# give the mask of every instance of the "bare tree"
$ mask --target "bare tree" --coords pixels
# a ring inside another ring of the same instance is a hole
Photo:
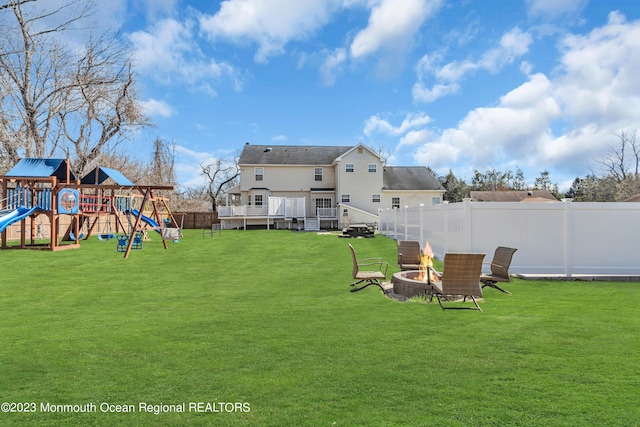
[[[619,148],[609,147],[609,154],[604,158],[597,161],[601,166],[602,171],[604,175],[611,176],[619,183],[631,176],[637,176],[640,171],[640,145],[636,140],[636,129],[630,133],[623,131],[616,135],[619,140]]]
[[[207,192],[208,187],[203,185],[198,187],[187,187],[180,190],[176,191],[176,195],[173,200],[174,205],[173,209],[182,212],[207,212],[210,206],[208,191]]]
[[[207,192],[210,198],[212,211],[216,212],[220,202],[221,195],[227,190],[235,184],[240,173],[238,162],[239,158],[237,156],[232,160],[219,158],[213,164],[201,164],[202,174],[207,178]]]
[[[157,137],[154,143],[154,147],[153,160],[150,169],[150,184],[157,185],[171,186],[176,184],[175,163],[175,144],[170,144]]]
[[[84,55],[78,61],[73,77],[73,84],[67,94],[66,108],[58,113],[58,122],[66,141],[75,149],[74,168],[80,176],[96,165],[95,161],[103,149],[113,149],[130,135],[135,129],[151,125],[142,113],[137,98],[134,74],[129,50],[110,36],[94,41],[90,40],[85,47]]]
[[[0,22],[4,36],[0,41],[0,155],[10,162],[15,162],[20,157],[50,157],[56,153],[73,151],[76,172],[83,175],[102,151],[114,146],[125,137],[128,128],[148,125],[136,101],[135,76],[132,72],[130,49],[117,43],[113,37],[89,38],[84,49],[72,49],[63,42],[68,31],[89,19],[93,5],[91,0],[79,2],[69,0],[65,3],[49,2],[41,0],[5,0],[0,9]]]

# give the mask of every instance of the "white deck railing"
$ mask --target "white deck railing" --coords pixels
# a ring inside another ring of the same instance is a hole
[[[253,205],[229,206],[222,206],[218,208],[218,214],[220,218],[264,217],[283,218],[304,218],[306,215],[306,202],[305,197],[278,197],[270,196],[266,205],[257,206]]]

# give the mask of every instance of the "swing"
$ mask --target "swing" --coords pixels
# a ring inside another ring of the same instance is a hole
[[[118,252],[126,252],[129,242],[130,235],[126,234],[119,234],[116,236],[118,240],[117,248],[116,248]],[[133,241],[131,249],[136,250],[141,250],[143,247],[142,238],[143,240],[143,235],[142,231],[136,231],[132,233]],[[127,218],[129,223],[130,230],[133,230],[133,224],[127,214]]]
[[[82,230],[84,227],[84,219],[83,219],[80,225],[80,233],[78,237],[76,237],[74,233],[71,231],[69,231],[69,239],[76,241],[82,240],[84,236],[84,232]]]
[[[124,234],[120,234],[116,236],[118,241],[117,248],[115,249],[119,252],[125,252],[127,248],[128,244],[128,235]]]
[[[106,241],[112,239],[116,237],[114,233],[111,232],[111,226],[110,221],[108,215],[107,218],[107,222],[106,226],[107,230],[106,234],[103,226],[103,233],[98,234],[98,239],[101,241]]]
[[[82,240],[84,236],[84,233],[80,233],[80,234],[76,239],[76,237],[73,232],[69,232],[69,238],[74,241]]]

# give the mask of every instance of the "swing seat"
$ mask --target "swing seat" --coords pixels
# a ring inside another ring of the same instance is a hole
[[[74,241],[82,240],[84,236],[84,233],[81,233],[77,239],[73,232],[70,232],[69,234],[69,238]]]
[[[131,248],[132,249],[138,250],[143,248],[143,244],[142,240],[144,236],[142,232],[136,232],[133,241]]]
[[[115,235],[110,233],[105,233],[107,234],[98,234],[98,239],[102,241],[110,240],[111,239],[115,238]]]
[[[128,244],[128,236],[126,235],[120,235],[116,236],[118,240],[117,248],[117,252],[125,252],[127,248]]]

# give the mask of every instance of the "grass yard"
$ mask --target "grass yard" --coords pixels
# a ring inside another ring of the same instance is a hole
[[[349,292],[351,261],[347,243],[353,243],[360,257],[383,256],[390,264],[390,273],[397,271],[395,241],[385,238],[347,240],[331,235],[283,231],[223,231],[222,237],[202,238],[200,231],[186,230],[182,241],[164,250],[157,235],[126,260],[115,250],[116,241],[83,240],[81,249],[55,252],[0,250],[0,403],[14,403],[0,411],[0,425],[49,426],[70,425],[205,426],[640,426],[640,284],[630,283],[516,281],[505,286],[512,296],[486,287],[482,313],[475,311],[442,311],[437,304],[418,301],[402,303],[384,297],[376,286],[354,293]],[[77,405],[93,412],[44,412],[48,403],[50,411],[58,405]],[[159,412],[183,407],[185,412]],[[4,412],[35,408],[35,412]]]

